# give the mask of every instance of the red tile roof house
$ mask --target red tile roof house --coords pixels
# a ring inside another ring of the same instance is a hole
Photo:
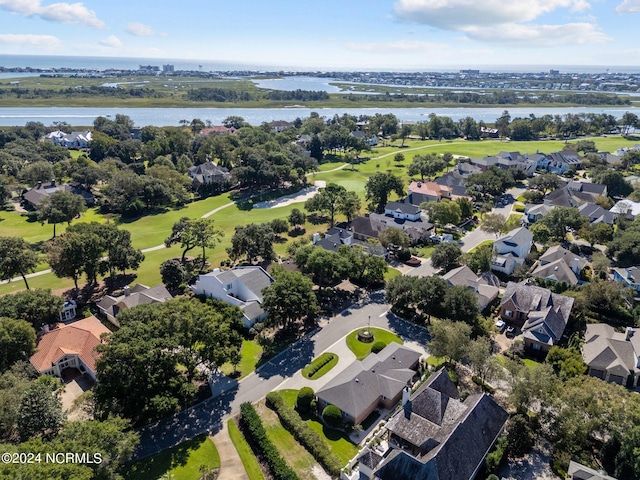
[[[38,341],[36,353],[29,358],[30,362],[41,375],[51,375],[62,378],[64,369],[73,368],[77,369],[82,373],[87,373],[95,380],[95,373],[96,365],[99,355],[94,349],[103,342],[100,336],[110,332],[96,317],[92,316],[69,324],[56,324],[55,328],[43,334]]]

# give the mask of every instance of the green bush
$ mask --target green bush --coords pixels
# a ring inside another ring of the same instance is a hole
[[[337,407],[333,405],[329,405],[325,407],[322,413],[322,417],[327,424],[331,426],[336,427],[340,426],[342,422],[342,415],[341,410]]]
[[[488,476],[486,480],[500,480],[498,476],[494,474],[492,474]]]
[[[386,347],[386,344],[382,341],[377,341],[372,345],[371,350],[371,352],[374,353],[378,353]]]
[[[501,436],[496,443],[494,450],[487,455],[485,462],[486,467],[488,472],[495,473],[504,459],[507,449],[508,445],[506,437]]]
[[[300,480],[298,476],[286,463],[276,448],[267,436],[262,421],[251,403],[246,402],[241,405],[241,410],[240,425],[246,438],[254,449],[258,450],[258,454],[264,458],[274,478],[281,480]]]
[[[405,247],[396,254],[398,260],[401,261],[406,261],[410,259],[411,257],[411,251]]]
[[[309,387],[303,387],[298,393],[296,400],[296,408],[302,412],[309,412],[311,404],[315,398],[315,394],[313,389]]]
[[[309,367],[304,369],[306,373],[307,378],[312,379],[316,374],[320,370],[326,365],[335,359],[335,354],[327,354],[321,362],[311,363]]]
[[[266,396],[267,405],[274,410],[278,416],[283,427],[289,431],[332,476],[338,476],[342,465],[339,459],[329,448],[326,442],[302,419],[298,413],[286,404],[279,392],[271,392]],[[313,390],[310,389],[313,396]]]

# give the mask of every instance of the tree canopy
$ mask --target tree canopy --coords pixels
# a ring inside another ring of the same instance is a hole
[[[208,300],[203,302],[186,298],[180,298],[163,303],[144,305],[122,311],[117,315],[122,327],[111,335],[108,341],[98,347],[101,356],[97,364],[97,375],[99,379],[94,390],[97,411],[100,418],[106,418],[110,415],[119,415],[132,420],[136,426],[168,416],[191,403],[197,390],[194,380],[201,375],[200,371],[212,371],[230,359],[232,354],[241,348],[242,338],[239,332],[242,327],[240,309],[222,303]]]

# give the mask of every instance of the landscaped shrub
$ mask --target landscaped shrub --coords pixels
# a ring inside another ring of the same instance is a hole
[[[488,454],[485,461],[486,467],[488,472],[495,473],[504,459],[507,450],[508,444],[506,437],[501,436],[496,443],[493,451]]]
[[[276,448],[267,436],[262,421],[251,403],[247,402],[241,404],[241,418],[240,425],[246,438],[253,448],[257,449],[260,456],[265,460],[269,467],[274,478],[281,480],[300,480],[296,473],[288,466]]]
[[[398,260],[401,261],[406,261],[410,259],[411,257],[411,251],[405,247],[396,254]]]
[[[338,476],[342,465],[338,458],[329,448],[326,442],[303,420],[297,412],[286,404],[279,392],[271,392],[266,396],[267,405],[276,411],[281,423],[309,452],[331,475]],[[313,396],[313,390],[310,389]]]
[[[517,414],[513,416],[509,421],[506,431],[506,435],[509,447],[509,456],[515,458],[521,457],[527,453],[533,448],[535,437],[528,420],[524,415]]]
[[[303,371],[307,377],[311,379],[326,365],[335,359],[336,357],[334,354],[330,353],[328,354],[324,354],[324,358],[320,361],[313,362],[307,367]]]
[[[296,400],[296,408],[302,412],[309,412],[311,404],[315,397],[315,394],[313,389],[309,387],[303,387],[298,393]]]
[[[342,415],[341,410],[337,407],[333,405],[329,405],[322,411],[322,416],[324,420],[327,424],[331,426],[336,427],[340,426],[342,419]]]
[[[374,353],[378,353],[386,347],[386,344],[382,341],[377,341],[372,345],[371,350],[371,352]]]

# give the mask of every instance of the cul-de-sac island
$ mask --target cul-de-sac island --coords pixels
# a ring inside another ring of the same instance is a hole
[[[281,77],[282,72],[202,72],[147,65],[134,70],[5,69],[0,82],[0,107],[294,107],[318,108],[308,115],[251,122],[239,114],[211,121],[212,110],[170,126],[137,124],[132,114],[99,115],[84,124],[57,120],[46,126],[35,114],[23,125],[1,127],[0,134],[0,417],[0,479],[284,479],[405,480],[537,479],[640,479],[640,385],[640,320],[640,124],[634,105],[640,76],[560,73],[492,74],[469,70],[446,74],[330,73],[332,81],[350,81],[347,94],[297,88],[288,91],[256,86],[256,80]],[[490,121],[433,114],[413,122],[387,111],[389,107],[498,106],[502,112]],[[511,116],[508,108],[586,105],[588,112]],[[56,461],[59,452],[85,455],[72,461]],[[367,114],[349,114],[349,105],[370,107]],[[345,108],[342,115],[323,115],[323,107]],[[328,75],[304,73],[320,81]]]

